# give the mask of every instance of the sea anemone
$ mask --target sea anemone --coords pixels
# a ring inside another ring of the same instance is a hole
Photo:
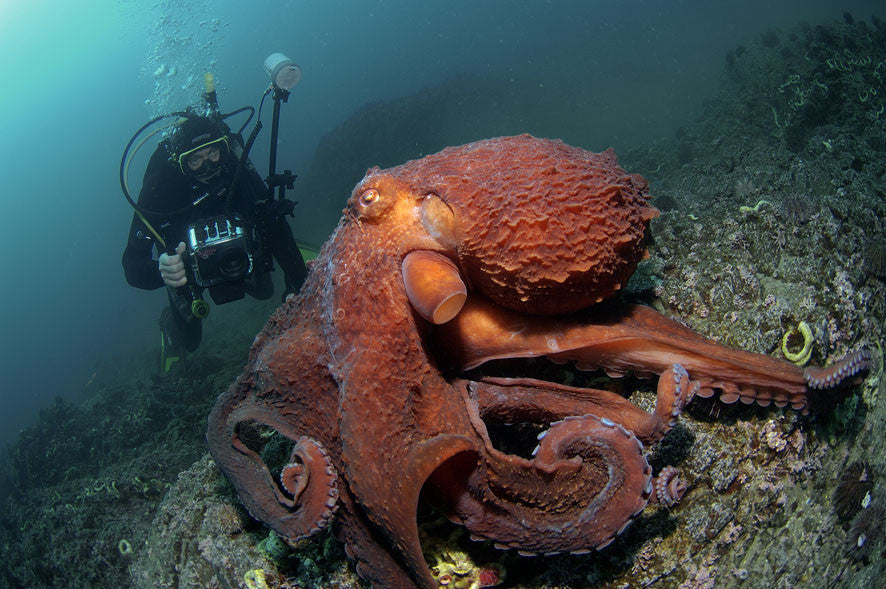
[[[876,548],[884,539],[884,524],[886,524],[886,507],[881,500],[875,499],[865,508],[860,510],[853,519],[848,533],[849,551],[852,556],[859,560],[865,559],[874,553]]]
[[[843,521],[848,521],[861,510],[865,501],[870,501],[870,493],[874,484],[874,474],[870,464],[866,461],[855,461],[849,465],[842,471],[839,482],[834,493],[833,500],[834,510]]]
[[[678,205],[674,198],[666,194],[656,196],[654,200],[654,204],[660,211],[665,212],[677,209]]]
[[[796,193],[789,193],[783,197],[780,203],[780,209],[785,218],[795,225],[801,225],[809,221],[812,216],[817,212],[817,208],[807,195]]]
[[[733,195],[737,201],[745,201],[752,198],[759,193],[759,190],[751,179],[746,177],[737,179],[733,186]]]

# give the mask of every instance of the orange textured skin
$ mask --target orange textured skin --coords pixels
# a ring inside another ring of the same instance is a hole
[[[594,154],[553,141],[522,136],[493,139],[454,148],[387,170],[371,169],[353,191],[341,222],[316,259],[299,294],[286,300],[256,339],[243,373],[219,399],[209,418],[207,438],[210,451],[250,512],[292,543],[331,527],[362,577],[374,587],[388,589],[439,588],[424,555],[416,514],[421,500],[435,501],[442,513],[466,527],[471,536],[528,554],[581,553],[606,547],[652,500],[671,505],[686,488],[667,468],[657,480],[643,454],[644,445],[660,441],[693,396],[722,391],[721,400],[806,407],[807,385],[827,388],[870,368],[871,354],[860,353],[826,370],[806,369],[760,354],[740,353],[705,338],[647,307],[608,303],[565,316],[616,291],[641,259],[647,223],[658,212],[647,204],[646,182],[619,169],[612,153]],[[544,357],[586,368],[659,376],[655,411],[649,414],[616,393],[515,377],[460,380],[465,370],[496,359]],[[521,422],[544,425],[532,458],[497,450],[485,424],[507,425]],[[289,459],[273,478],[259,451],[248,443],[257,423],[293,442]],[[446,322],[430,325],[437,302],[466,291],[464,302]]]
[[[645,238],[649,222],[659,212],[649,204],[648,184],[641,176],[628,174],[618,164],[612,149],[596,154],[558,141],[524,136],[486,140],[457,147],[380,172],[401,180],[418,191],[437,194],[453,209],[462,237],[457,255],[472,286],[500,306],[525,313],[555,314],[575,311],[612,296],[629,278],[645,254]]]

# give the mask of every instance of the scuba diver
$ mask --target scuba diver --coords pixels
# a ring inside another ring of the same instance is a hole
[[[183,112],[170,135],[159,144],[148,162],[122,259],[126,280],[133,287],[150,290],[166,286],[170,305],[161,312],[161,369],[164,373],[187,352],[195,351],[202,339],[202,320],[210,309],[201,296],[206,288],[217,305],[243,298],[246,293],[259,300],[270,299],[274,289],[270,274],[274,258],[283,270],[285,286],[283,298],[298,291],[306,276],[306,265],[285,216],[292,215],[294,202],[283,198],[275,199],[247,157],[238,133],[232,133],[221,118]],[[121,177],[128,200],[132,201],[126,189],[122,162]]]

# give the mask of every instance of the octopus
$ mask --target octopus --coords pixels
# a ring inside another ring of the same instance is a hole
[[[606,547],[651,504],[674,505],[687,487],[671,465],[654,476],[643,453],[668,433],[691,398],[718,395],[721,402],[784,406],[807,412],[811,394],[853,381],[871,366],[871,354],[862,349],[827,367],[802,368],[779,358],[727,348],[646,306],[619,302],[616,296],[647,253],[648,226],[659,213],[651,204],[647,181],[620,168],[612,150],[597,154],[557,141],[525,135],[490,139],[455,147],[386,170],[371,168],[353,190],[338,226],[313,263],[303,289],[274,313],[253,344],[245,371],[218,400],[209,418],[208,444],[214,458],[252,515],[292,543],[330,527],[363,578],[378,588],[438,587],[422,549],[416,511],[426,502],[466,530],[470,537],[527,555],[588,552]],[[628,372],[657,379],[655,411],[647,412],[613,391],[569,386],[528,376],[487,376],[480,367],[497,360],[543,358],[618,377]],[[536,450],[519,455],[498,448],[488,426],[531,422],[540,428]],[[268,467],[251,438],[258,427],[276,431],[292,447],[282,465]]]

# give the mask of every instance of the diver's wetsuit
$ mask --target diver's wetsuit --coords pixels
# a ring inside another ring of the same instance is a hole
[[[230,154],[220,174],[206,185],[184,175],[170,163],[167,146],[161,144],[150,158],[138,200],[139,206],[149,211],[172,212],[187,207],[185,211],[177,215],[144,215],[171,248],[186,240],[187,227],[196,220],[224,214],[230,186],[234,176],[237,162]],[[266,201],[268,193],[266,186],[250,163],[241,174],[231,208],[252,227],[259,220],[254,247],[255,271],[244,282],[245,292],[258,299],[269,299],[273,293],[273,285],[268,271],[271,267],[271,255],[277,260],[284,272],[286,293],[297,292],[306,275],[305,263],[293,237],[291,229],[284,216],[271,210],[281,201]],[[150,290],[165,286],[159,271],[158,260],[162,248],[138,216],[134,214],[122,262],[127,282],[134,287]],[[174,294],[170,288],[170,311],[164,311],[160,324],[171,318],[173,325],[160,325],[173,342],[191,352],[198,347],[202,336],[202,323],[176,305]],[[196,206],[186,206],[198,200]]]

